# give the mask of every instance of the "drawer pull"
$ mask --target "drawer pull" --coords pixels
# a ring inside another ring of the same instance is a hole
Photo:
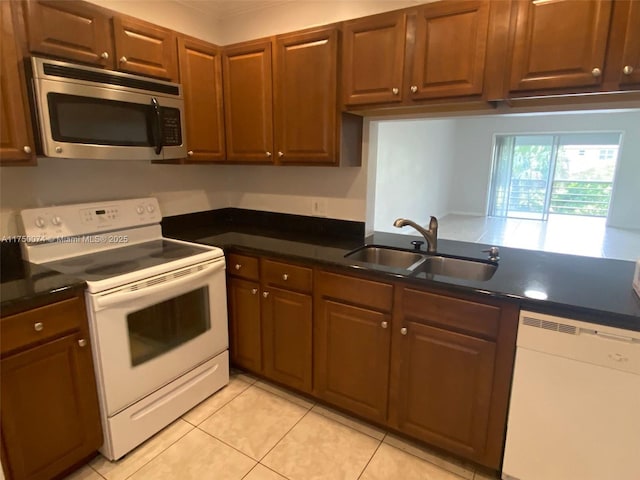
[[[264,291],[266,292],[263,292],[263,297],[266,298],[269,296],[269,292],[268,291]]]
[[[86,339],[79,339],[78,341],[78,345],[81,347],[85,347],[87,344],[87,343]]]
[[[381,326],[383,329],[387,329],[388,327],[388,323],[387,321],[383,321],[381,322]]]
[[[402,327],[400,331],[401,335],[406,336],[408,332],[406,327]]]
[[[253,288],[251,291],[251,292],[253,295],[257,294],[258,290],[257,288]]]
[[[236,270],[240,270],[240,269],[242,265],[240,264],[236,264],[235,267]]]
[[[286,273],[282,275],[283,280],[286,281],[288,280],[288,273],[287,275]]]
[[[43,323],[41,322],[36,322],[34,325],[34,330],[38,332],[42,331],[44,327]]]

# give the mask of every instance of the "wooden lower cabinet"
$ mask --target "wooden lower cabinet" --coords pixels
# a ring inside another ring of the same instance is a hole
[[[486,431],[489,415],[496,345],[492,342],[412,322],[405,322],[406,334],[394,360],[398,368],[397,394],[398,402],[394,405],[398,428],[407,434],[454,451],[465,452],[465,456],[476,456],[483,451],[486,440]]]
[[[270,287],[264,291],[268,294],[263,303],[263,323],[264,371],[265,375],[276,381],[301,391],[310,392],[312,388],[312,299],[310,295]]]
[[[8,479],[49,479],[59,475],[97,450],[103,442],[95,378],[83,302],[79,298],[2,319],[3,353],[0,363],[1,375],[2,462]],[[59,335],[55,330],[56,323],[64,319],[71,330]],[[45,327],[34,330],[34,322],[41,323]],[[31,339],[38,334],[42,338],[36,341]]]
[[[387,414],[391,327],[391,310],[393,285],[327,272],[318,272],[315,282],[314,355],[315,392],[320,398],[363,417],[382,423],[386,422]]]
[[[488,304],[467,296],[454,296],[405,287],[397,289],[394,313],[396,322],[393,334],[391,369],[389,425],[408,435],[493,469],[499,469],[502,456],[508,399],[514,359],[518,306],[492,301]]]
[[[248,281],[240,278],[230,277],[228,283],[228,300],[230,327],[230,347],[231,361],[236,365],[257,373],[261,373],[263,369],[262,360],[262,327],[260,309],[261,305],[259,293],[259,284],[254,281]]]

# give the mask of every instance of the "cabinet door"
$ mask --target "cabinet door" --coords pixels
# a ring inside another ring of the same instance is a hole
[[[115,44],[116,65],[117,69],[128,72],[156,77],[173,81],[178,81],[177,50],[175,32],[131,17],[117,16],[113,20],[113,29]]]
[[[230,327],[230,354],[232,362],[237,365],[256,372],[262,372],[262,332],[261,323],[259,287],[258,283],[231,277],[229,281],[228,292],[229,319]]]
[[[264,291],[267,295],[263,302],[263,311],[264,333],[263,337],[264,359],[264,369],[265,375],[272,379],[302,391],[310,393],[312,386],[312,303],[311,296],[271,287]]]
[[[13,162],[20,164],[31,163],[35,161],[35,149],[32,134],[32,130],[26,97],[23,67],[16,42],[10,2],[0,2],[0,24],[2,29],[0,51],[0,163],[5,164]]]
[[[390,345],[390,330],[391,316],[387,314],[323,298],[319,303],[315,320],[315,387],[318,395],[325,400],[355,413],[360,416],[379,422],[385,422],[387,417],[388,384]]]
[[[405,320],[394,332],[394,368],[392,390],[396,390],[397,403],[391,405],[391,416],[397,428],[414,437],[469,458],[480,458],[485,451],[492,393],[495,352],[496,344],[485,340]]]
[[[90,345],[79,333],[64,337],[20,353],[3,358],[0,362],[2,373],[1,409],[2,433],[7,457],[5,461],[14,478],[44,479],[53,477],[97,450],[103,441]],[[82,339],[87,342],[83,348],[78,342]]]
[[[222,74],[220,49],[213,45],[194,39],[180,37],[178,41],[180,78],[183,88],[187,134],[188,161],[193,162],[204,162],[225,160],[223,107],[222,100]]]
[[[258,41],[245,43],[225,48],[223,59],[224,101],[227,159],[234,162],[257,163],[272,163],[273,141],[273,127],[271,41]]]
[[[572,0],[550,0],[542,2],[528,0],[513,3],[517,8],[510,81],[510,90],[514,92],[531,90],[597,86],[601,84],[611,11],[611,0],[590,1]]]
[[[72,0],[58,0],[54,1],[38,0],[24,2],[26,10],[26,19],[29,48],[31,52],[40,53],[109,68],[113,68],[114,62],[109,18],[102,10],[87,2]]]
[[[489,18],[489,1],[471,1],[443,2],[422,7],[417,13],[412,72],[407,94],[411,100],[482,94]]]
[[[402,13],[390,13],[344,22],[343,33],[344,38],[342,63],[343,73],[344,103],[348,105],[401,102],[403,94],[402,90],[405,48],[406,24],[406,15]]]
[[[336,145],[337,131],[337,31],[333,28],[324,28],[308,33],[287,35],[278,37],[276,42],[274,80],[275,126],[275,144],[277,152],[276,163],[330,164],[338,162]]]
[[[627,3],[628,13],[625,31],[624,44],[622,62],[622,73],[620,77],[620,85],[625,86],[640,85],[640,2],[635,1],[631,1]],[[616,4],[618,9],[621,5]]]

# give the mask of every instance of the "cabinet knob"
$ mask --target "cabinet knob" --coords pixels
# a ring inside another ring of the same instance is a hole
[[[388,327],[388,323],[387,321],[383,321],[381,322],[381,326],[383,329],[387,329]]]
[[[109,59],[109,53],[105,51],[100,54],[100,58],[104,59],[105,60]]]
[[[272,153],[268,151],[266,152],[265,152],[267,157],[271,157],[272,155]]]
[[[399,93],[399,89],[397,87],[393,87],[395,88],[392,88],[392,91],[393,95],[398,95]]]
[[[126,56],[122,56],[122,58],[121,56],[119,60],[120,62],[121,63],[127,63],[128,60],[127,60]]]
[[[36,322],[34,325],[34,330],[38,332],[42,331],[44,327],[43,323],[41,322]]]
[[[264,291],[266,292],[263,292],[263,297],[266,298],[269,296],[269,292],[268,291]]]
[[[236,264],[235,267],[236,270],[240,270],[242,265],[240,264]]]
[[[625,65],[623,69],[623,73],[626,75],[630,75],[632,74],[634,70],[633,66],[629,65]]]
[[[591,73],[592,73],[593,76],[596,77],[596,78],[601,76],[601,69],[596,67],[597,68],[593,68]]]
[[[79,339],[78,341],[78,345],[81,347],[85,347],[87,344],[87,343],[86,339]]]
[[[285,154],[281,151],[278,151],[278,157],[282,158],[284,155]]]
[[[282,275],[282,279],[285,281],[288,280],[288,273],[287,275],[286,273]]]
[[[410,91],[413,93],[416,93],[418,91],[418,87],[414,85],[410,87]]]
[[[189,150],[187,153],[187,154],[189,157],[193,156],[193,151]]]
[[[23,149],[24,153],[29,154],[33,151],[32,150],[30,146],[24,146]]]
[[[402,327],[400,330],[401,335],[407,335],[407,331],[408,332],[406,327]]]
[[[258,290],[257,288],[253,288],[251,291],[251,292],[253,295],[257,294]]]

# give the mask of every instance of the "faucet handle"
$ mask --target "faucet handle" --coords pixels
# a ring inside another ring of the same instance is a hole
[[[438,226],[438,221],[436,217],[434,216],[430,216],[429,229],[433,230],[437,230]]]
[[[418,250],[419,251],[424,243],[424,241],[414,240],[415,241],[411,241],[411,243],[414,247],[414,250]]]
[[[486,250],[482,250],[482,252],[489,253],[489,260],[492,261],[497,261],[500,259],[499,254],[499,249],[497,246],[493,246]]]

